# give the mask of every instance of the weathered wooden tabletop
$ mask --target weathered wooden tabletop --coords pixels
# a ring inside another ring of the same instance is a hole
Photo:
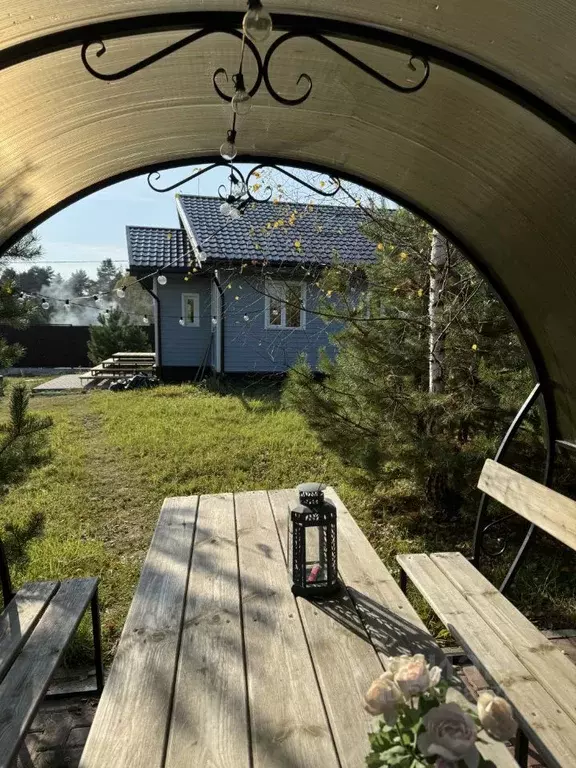
[[[341,598],[314,603],[292,596],[286,566],[287,510],[296,503],[296,491],[255,492],[166,499],[109,677],[79,766],[86,768],[186,768],[191,766],[233,768],[321,768],[362,766],[368,749],[367,731],[372,720],[363,709],[363,696],[373,679],[382,673],[382,654],[424,652],[428,657],[440,654],[434,642],[363,534],[331,488],[325,494],[338,505],[339,572],[347,587]]]

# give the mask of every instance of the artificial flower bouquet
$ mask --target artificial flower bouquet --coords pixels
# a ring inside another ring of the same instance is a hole
[[[373,682],[365,697],[367,711],[382,718],[374,731],[369,733],[371,750],[366,759],[367,767],[393,766],[397,768],[459,768],[464,765],[470,768],[493,765],[482,758],[477,748],[477,742],[482,741],[484,731],[497,741],[505,741],[515,736],[516,726],[509,703],[490,692],[482,692],[478,700],[476,711],[465,711],[461,703],[466,704],[464,697],[447,681],[441,678],[440,667],[430,667],[422,654],[413,656],[402,656],[389,659],[387,671]]]

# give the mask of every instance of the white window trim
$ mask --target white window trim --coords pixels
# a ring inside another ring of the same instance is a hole
[[[184,320],[185,327],[193,327],[197,328],[200,327],[200,298],[198,293],[183,293],[181,301],[181,315]],[[195,320],[193,323],[188,321],[187,303],[189,299],[192,299],[194,303],[195,316]]]
[[[306,312],[304,308],[306,299],[306,283],[292,280],[286,280],[267,278],[265,285],[265,330],[283,330],[296,331],[305,330],[306,324]],[[300,285],[300,299],[302,307],[300,310],[300,327],[286,326],[286,304],[282,301],[281,310],[281,320],[279,324],[272,324],[270,321],[270,300],[274,284],[285,287]]]

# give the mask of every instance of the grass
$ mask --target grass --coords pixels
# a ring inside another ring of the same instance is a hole
[[[0,525],[10,549],[14,581],[96,575],[101,578],[102,623],[106,656],[109,660],[114,651],[163,500],[165,496],[290,487],[305,480],[322,480],[334,485],[385,562],[393,567],[396,552],[468,548],[472,535],[472,520],[461,526],[441,526],[419,515],[387,517],[374,499],[368,479],[344,467],[320,445],[298,414],[281,408],[273,397],[259,395],[245,396],[211,394],[201,388],[185,385],[140,392],[72,394],[33,398],[33,410],[53,416],[51,462],[32,472],[23,484],[9,492],[0,508]],[[575,582],[561,549],[541,549],[518,579],[518,601],[523,609],[545,624],[563,628],[576,624]],[[91,638],[86,624],[75,652],[87,654]]]

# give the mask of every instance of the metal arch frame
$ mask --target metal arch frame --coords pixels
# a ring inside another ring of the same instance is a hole
[[[275,30],[286,32],[282,40],[295,37],[308,37],[319,41],[369,74],[380,76],[347,52],[325,37],[364,43],[406,53],[413,57],[458,73],[502,95],[531,112],[576,143],[576,121],[535,93],[501,73],[469,57],[413,37],[360,23],[352,23],[321,17],[273,13]],[[0,70],[49,53],[103,39],[126,37],[155,32],[197,29],[206,33],[218,31],[230,34],[241,27],[243,14],[229,11],[189,11],[157,14],[98,22],[42,36],[10,47],[0,52]]]
[[[543,401],[546,453],[546,457],[542,483],[547,486],[551,485],[553,475],[556,452],[556,442],[554,428],[549,418],[546,398],[544,398],[541,383],[537,382],[529,395],[517,413],[500,444],[494,457],[494,461],[501,462],[509,446],[515,437],[524,420],[538,399],[542,397]],[[496,527],[512,517],[516,513],[509,513],[496,520],[486,524],[488,504],[490,500],[486,493],[482,493],[478,509],[474,533],[472,562],[479,570],[482,552],[495,557],[502,555],[506,548],[506,544],[496,553],[487,553],[484,548],[483,541],[486,534],[491,528]],[[510,587],[518,570],[526,555],[528,547],[535,532],[535,525],[531,523],[509,569],[500,586],[499,590],[502,594]]]

